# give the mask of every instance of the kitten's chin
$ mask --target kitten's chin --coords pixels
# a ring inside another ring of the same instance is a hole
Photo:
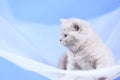
[[[66,44],[62,44],[63,46],[68,47],[70,45]]]
[[[75,45],[74,43],[66,42],[61,42],[61,44],[65,47],[66,47],[71,50],[72,49],[76,46]]]
[[[69,47],[73,47],[75,45],[72,44],[62,43],[62,45],[68,48]]]

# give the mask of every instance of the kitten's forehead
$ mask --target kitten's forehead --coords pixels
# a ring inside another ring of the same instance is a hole
[[[70,18],[72,19],[66,19],[61,21],[62,25],[61,26],[61,32],[62,32],[66,33],[71,31],[75,31],[75,26],[74,28],[75,25],[79,26],[79,29],[84,32],[84,30],[88,31],[86,30],[91,30],[90,24],[83,20],[74,18]]]
[[[79,25],[80,25],[80,21],[77,20],[79,19],[70,18],[72,19],[62,19],[61,22],[62,24],[61,31],[74,31],[74,25]],[[80,27],[81,26],[79,26],[79,27]]]
[[[70,31],[72,26],[74,25],[70,22],[66,21],[67,22],[62,23],[61,31]]]
[[[87,22],[81,19],[73,18],[69,18],[71,19],[62,19],[61,22],[63,24],[68,24],[68,25],[76,23],[80,25],[84,25],[88,26],[91,25]]]

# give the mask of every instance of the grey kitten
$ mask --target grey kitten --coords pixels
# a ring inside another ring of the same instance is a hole
[[[113,56],[109,50],[99,38],[96,34],[92,29],[90,25],[86,22],[82,20],[74,18],[70,18],[72,19],[65,19],[67,20],[63,19],[61,20],[62,24],[60,38],[60,43],[67,48],[67,50],[63,57],[61,59],[59,64],[59,68],[67,70],[89,70],[102,68],[107,67],[113,66],[115,63]]]

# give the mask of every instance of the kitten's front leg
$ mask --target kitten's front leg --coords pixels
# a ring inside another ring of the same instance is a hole
[[[74,80],[74,79],[73,75],[67,74],[66,74],[59,80]],[[67,66],[67,70],[65,71],[70,71],[75,70],[75,68],[73,64],[73,62],[69,61],[71,62],[68,62]]]
[[[74,65],[74,63],[72,62],[68,62],[67,66],[67,70],[75,70]]]
[[[96,65],[96,69],[102,69],[100,68],[110,67],[110,65],[108,65],[106,61],[102,59],[97,59]]]
[[[97,62],[96,66],[96,70],[97,69],[105,68],[106,66],[105,62],[99,59]],[[102,77],[98,78],[98,80],[107,80],[107,78],[105,77]]]

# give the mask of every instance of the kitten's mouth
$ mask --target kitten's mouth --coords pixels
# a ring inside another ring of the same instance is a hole
[[[63,46],[67,47],[68,45],[64,42],[60,44],[64,45]]]

